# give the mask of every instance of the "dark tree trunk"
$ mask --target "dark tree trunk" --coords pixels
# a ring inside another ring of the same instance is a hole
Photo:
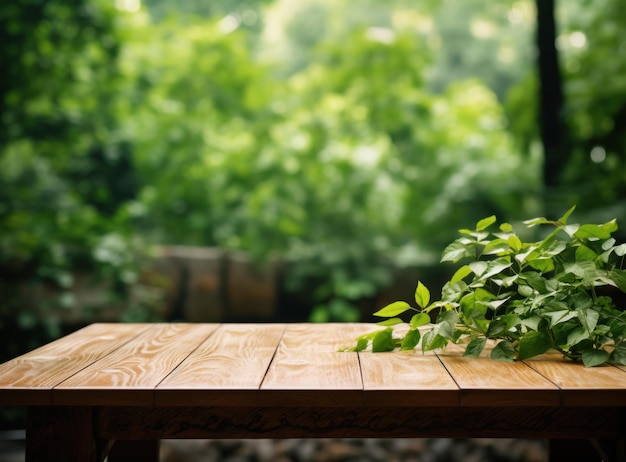
[[[559,184],[559,178],[568,159],[568,154],[565,125],[562,117],[564,100],[556,44],[555,0],[536,0],[537,14],[537,37],[539,84],[539,118],[541,139],[544,151],[544,184],[548,191]]]

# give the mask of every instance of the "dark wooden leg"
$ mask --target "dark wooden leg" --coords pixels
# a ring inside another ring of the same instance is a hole
[[[159,440],[117,440],[113,445],[109,452],[108,458],[108,462],[159,462]]]
[[[612,441],[604,441],[580,439],[558,439],[549,441],[549,462],[570,462],[578,460],[592,462],[626,462],[623,458],[618,455],[619,447]]]
[[[90,407],[31,407],[28,411],[26,441],[26,462],[97,462],[98,457],[93,428],[93,413]]]
[[[626,462],[626,438],[608,440],[592,440],[592,441],[598,452],[601,456],[603,461],[612,462]]]

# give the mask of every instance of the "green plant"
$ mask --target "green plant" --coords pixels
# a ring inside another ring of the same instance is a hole
[[[373,314],[387,319],[381,322],[387,328],[359,337],[353,351],[365,350],[371,342],[373,351],[390,351],[396,348],[413,349],[420,343],[423,351],[445,348],[449,342],[457,343],[466,342],[465,356],[478,357],[490,339],[497,341],[490,358],[508,361],[526,359],[554,349],[574,360],[581,360],[587,367],[612,362],[626,364],[626,312],[617,308],[610,292],[626,292],[626,271],[622,269],[626,252],[626,244],[618,244],[611,235],[619,228],[615,220],[600,224],[568,224],[567,220],[573,211],[574,207],[556,221],[538,217],[524,222],[529,228],[539,225],[549,225],[555,228],[540,241],[524,243],[511,224],[503,223],[496,232],[487,231],[496,221],[495,215],[479,220],[474,230],[462,229],[459,237],[444,250],[441,262],[470,261],[458,269],[443,288],[441,300],[431,303],[429,290],[419,281],[415,293],[416,309],[402,301],[392,303]],[[401,338],[394,338],[392,326],[403,322],[399,316],[410,311],[416,312],[409,321],[409,329]],[[436,315],[435,324],[430,324],[431,315]],[[424,330],[418,328],[428,325]]]

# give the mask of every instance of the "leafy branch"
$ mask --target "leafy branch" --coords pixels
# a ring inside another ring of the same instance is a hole
[[[509,361],[526,359],[554,349],[574,360],[579,360],[589,367],[611,362],[626,364],[626,311],[618,308],[610,294],[619,291],[626,293],[626,271],[622,269],[626,252],[626,244],[618,244],[612,234],[619,228],[615,220],[600,224],[567,224],[575,206],[555,222],[542,217],[524,221],[526,227],[549,226],[555,228],[540,241],[524,243],[508,222],[500,224],[497,231],[489,231],[496,222],[496,216],[481,219],[473,230],[460,229],[461,236],[444,249],[441,262],[462,263],[443,288],[440,300],[432,302],[429,290],[419,281],[415,293],[416,308],[403,300],[391,303],[373,314],[386,319],[379,323],[384,329],[358,337],[352,351],[362,351],[371,345],[373,352],[414,349],[421,343],[422,352],[445,348],[449,342],[466,344],[464,356],[477,357],[484,351],[488,339],[497,341],[489,356],[494,359]],[[395,338],[393,326],[407,322],[401,318],[411,313],[407,332]]]

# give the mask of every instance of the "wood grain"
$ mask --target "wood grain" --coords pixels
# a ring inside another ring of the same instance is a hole
[[[270,405],[345,405],[349,403],[361,404],[363,387],[357,353],[341,352],[337,351],[359,335],[373,327],[356,324],[330,324],[290,324],[286,328],[273,361],[261,386],[265,404]]]
[[[157,405],[236,405],[251,404],[258,400],[257,393],[285,329],[284,324],[224,324],[218,329],[188,357],[158,386],[155,401]]]
[[[51,390],[55,386],[118,348],[148,328],[147,324],[93,324],[63,338],[59,339],[33,351],[0,365],[0,404],[9,405],[38,405],[51,404],[52,397]]]
[[[510,407],[515,406],[626,406],[626,371],[614,366],[587,368],[550,354],[522,362],[511,363],[462,357],[462,347],[451,345],[445,353],[423,355],[419,352],[361,353],[339,352],[339,348],[350,345],[359,334],[381,328],[373,324],[96,324],[0,366],[0,404],[31,405],[122,405],[171,406],[196,405],[229,407],[244,406],[356,407],[405,406],[421,407],[468,406]]]
[[[153,324],[138,336],[102,359],[77,373],[53,389],[53,404],[83,404],[96,405],[137,404],[152,405],[154,401],[154,388],[170,373],[217,328],[218,324]]]
[[[611,365],[587,368],[582,364],[566,359],[559,353],[553,352],[529,359],[525,361],[529,366],[547,378],[561,389],[562,404],[566,405],[601,406],[626,406],[626,371]]]
[[[445,352],[437,354],[441,361],[461,390],[461,396],[460,405],[465,406],[522,406],[526,405],[543,406],[556,406],[560,404],[558,387],[523,362],[506,362],[489,359],[489,348],[487,348],[479,358],[466,357],[462,356],[463,347],[459,345],[449,345]]]
[[[402,352],[382,353],[360,352],[359,356],[364,387],[364,404],[382,406],[455,406],[459,404],[459,388],[435,354],[424,354],[414,351],[404,351]]]
[[[613,366],[586,368],[551,354],[516,363],[462,357],[462,347],[452,346],[444,353],[395,352],[389,353],[353,353],[336,351],[352,343],[357,335],[380,328],[372,324],[117,324],[97,324],[0,366],[0,403],[30,405],[27,438],[27,460],[70,460],[90,460],[103,454],[108,440],[132,440],[173,438],[468,437],[591,438],[615,439],[623,448],[626,412],[626,370]]]

